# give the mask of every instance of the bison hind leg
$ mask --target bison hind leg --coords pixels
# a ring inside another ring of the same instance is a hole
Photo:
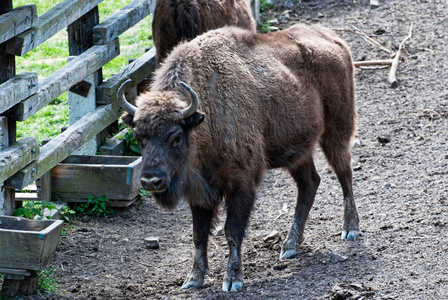
[[[315,197],[320,181],[320,177],[316,171],[312,156],[310,155],[307,159],[302,160],[300,165],[296,165],[289,167],[289,170],[298,187],[298,193],[294,217],[293,223],[289,233],[282,246],[282,250],[280,255],[280,259],[291,259],[297,254],[298,248],[304,239],[303,234],[306,222],[311,208],[314,202]]]
[[[350,136],[348,135],[344,138],[335,139],[325,138],[321,140],[321,147],[327,159],[337,176],[343,192],[344,216],[344,220],[341,238],[348,240],[355,240],[359,235],[359,217],[353,193],[352,175],[350,146]]]

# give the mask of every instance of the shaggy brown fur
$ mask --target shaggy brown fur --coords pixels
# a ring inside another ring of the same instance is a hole
[[[223,290],[241,289],[243,276],[240,248],[256,196],[256,190],[267,168],[282,168],[289,171],[299,189],[294,220],[290,232],[283,245],[281,258],[293,258],[303,240],[303,230],[320,181],[313,162],[313,154],[316,144],[320,145],[339,179],[344,194],[344,211],[343,238],[354,239],[358,236],[359,220],[353,196],[350,143],[355,130],[355,88],[351,53],[345,42],[326,28],[297,25],[285,30],[262,35],[234,27],[228,27],[208,32],[189,42],[176,47],[156,74],[150,91],[139,96],[136,116],[126,115],[124,119],[134,130],[142,151],[143,159],[142,185],[153,192],[154,199],[163,207],[173,208],[182,197],[189,202],[193,216],[194,243],[196,250],[193,269],[182,288],[188,288],[202,285],[204,277],[208,271],[207,254],[208,235],[219,203],[223,202],[227,210],[225,230],[229,246],[229,259],[227,271],[224,277]],[[200,100],[199,110],[190,117],[183,118],[180,111],[190,103],[190,95],[178,82],[183,81],[196,91]]]
[[[215,0],[211,1],[205,0],[157,0],[152,25],[153,39],[157,52],[156,60],[159,64],[179,42],[185,40],[190,40],[207,31],[229,25],[240,27],[251,30],[255,32],[256,28],[256,23],[253,17],[249,0]]]

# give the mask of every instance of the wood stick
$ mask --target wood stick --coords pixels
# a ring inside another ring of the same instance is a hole
[[[355,27],[355,30],[351,29],[351,31],[367,42],[380,49],[384,51],[389,54],[391,53],[391,50],[388,49],[370,37],[364,32]]]
[[[370,66],[389,66],[392,64],[392,60],[390,59],[388,60],[374,60],[360,61],[356,61],[353,63],[355,67]]]
[[[411,22],[411,24],[408,36],[404,37],[406,38],[401,42],[394,58],[393,58],[388,80],[391,85],[391,87],[395,87],[398,85],[396,77],[397,69],[398,69],[398,65],[401,54],[401,52],[405,42],[412,37],[412,33],[413,25]]]

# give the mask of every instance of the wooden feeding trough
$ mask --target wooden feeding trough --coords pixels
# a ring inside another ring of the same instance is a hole
[[[142,168],[142,157],[111,156],[107,155],[88,156],[72,155],[53,168],[51,171],[51,189],[53,194],[57,195],[58,199],[63,202],[86,202],[91,194],[96,198],[104,196],[109,200],[109,206],[118,207],[124,207],[130,205],[138,198],[140,190],[140,176]]]
[[[1,291],[4,296],[15,296],[19,294],[24,295],[31,295],[36,293],[37,285],[38,284],[36,271],[42,269],[56,257],[56,248],[59,242],[63,221],[61,220],[31,220],[19,217],[0,216],[0,274],[4,274],[4,280]]]
[[[53,260],[57,244],[58,244],[63,222],[62,220],[32,220],[19,217],[0,216],[0,269],[39,270]]]

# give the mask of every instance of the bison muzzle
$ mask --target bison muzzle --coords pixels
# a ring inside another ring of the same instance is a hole
[[[142,186],[152,192],[155,201],[164,208],[173,209],[181,198],[190,204],[193,221],[193,238],[195,249],[193,268],[181,288],[202,286],[208,267],[207,248],[208,240],[219,205],[223,204],[227,211],[225,233],[229,248],[228,264],[222,287],[224,291],[236,291],[243,286],[243,266],[241,256],[241,246],[256,197],[256,191],[267,168],[282,168],[289,173],[299,189],[292,226],[282,246],[280,259],[294,258],[303,239],[304,228],[320,182],[313,160],[313,155],[316,145],[320,145],[327,160],[337,176],[342,188],[344,205],[343,239],[355,239],[359,233],[359,218],[353,195],[350,145],[356,124],[355,89],[351,52],[345,42],[327,28],[296,25],[288,29],[263,35],[233,27],[227,27],[206,33],[189,42],[176,47],[157,71],[150,89],[137,98],[137,108],[129,104],[123,97],[124,85],[119,89],[119,100],[126,111],[122,120],[133,129],[143,156]]]

